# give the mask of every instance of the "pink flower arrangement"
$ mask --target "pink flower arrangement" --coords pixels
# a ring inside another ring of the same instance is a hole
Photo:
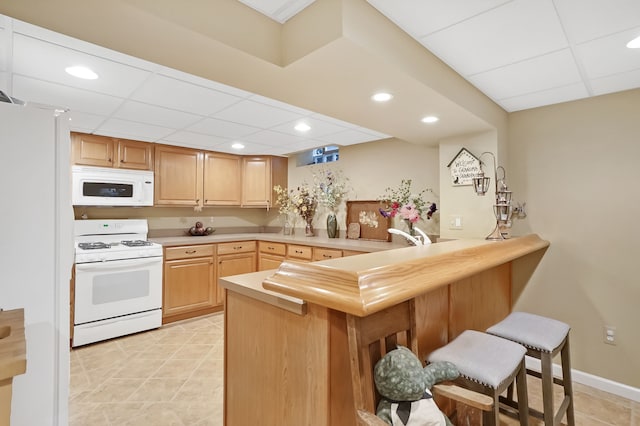
[[[386,189],[386,194],[379,199],[386,207],[378,209],[383,217],[388,217],[393,218],[397,216],[409,223],[414,224],[419,221],[424,213],[427,219],[431,219],[432,215],[437,211],[436,203],[423,200],[424,193],[431,190],[425,189],[416,194],[411,194],[411,180],[406,180],[402,179],[400,187],[397,190],[389,188]]]

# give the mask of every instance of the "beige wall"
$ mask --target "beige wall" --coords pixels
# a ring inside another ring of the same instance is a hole
[[[387,187],[397,187],[402,179],[412,179],[412,188],[416,190],[431,188],[434,192],[428,195],[428,200],[439,203],[438,180],[438,149],[410,144],[395,138],[380,141],[343,147],[340,148],[340,158],[338,162],[311,166],[297,167],[293,158],[289,162],[289,186],[295,187],[305,180],[310,182],[314,173],[323,167],[339,169],[349,178],[352,189],[348,199],[353,200],[375,200],[384,194]],[[439,234],[439,211],[432,220],[422,222],[417,226],[429,234]],[[326,229],[326,211],[319,210],[314,220],[314,227],[322,230]],[[340,229],[344,230],[346,225],[346,205],[342,202],[338,214],[338,221]],[[396,228],[403,229],[403,224],[393,223]]]
[[[496,223],[492,208],[495,201],[493,162],[491,156],[481,154],[485,152],[497,153],[497,132],[491,131],[444,140],[440,143],[439,156],[440,188],[442,202],[441,207],[441,222],[440,237],[445,238],[482,238],[489,234],[494,228]],[[491,179],[490,192],[483,196],[476,196],[472,185],[464,186],[453,186],[450,171],[448,165],[463,147],[484,162],[483,170]],[[462,221],[462,229],[450,229],[450,223],[454,217],[460,217]],[[497,156],[498,164],[501,164]]]
[[[510,115],[509,168],[510,181],[517,198],[527,202],[527,219],[516,222],[515,229],[521,233],[536,232],[552,244],[516,304],[516,308],[554,317],[572,325],[572,360],[574,368],[635,387],[640,387],[640,335],[637,328],[640,321],[640,280],[637,263],[640,252],[640,229],[637,224],[640,213],[640,168],[637,163],[640,158],[640,89],[611,95],[514,113]],[[617,327],[617,346],[603,344],[603,325]]]

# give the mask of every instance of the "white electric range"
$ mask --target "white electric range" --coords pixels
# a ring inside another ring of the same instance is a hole
[[[122,220],[76,220],[74,224],[75,271],[74,332],[72,343],[74,347],[154,328],[160,327],[162,322],[162,271],[163,251],[161,245],[147,240],[148,226],[146,219],[126,219]]]

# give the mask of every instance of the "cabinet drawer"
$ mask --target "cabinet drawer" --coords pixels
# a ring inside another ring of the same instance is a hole
[[[214,254],[213,245],[211,244],[207,244],[203,245],[196,245],[188,246],[170,247],[165,249],[165,260],[184,259],[200,257],[212,256]]]
[[[277,255],[286,256],[286,245],[282,243],[277,243],[260,241],[258,244],[259,250],[261,252]]]
[[[312,260],[312,248],[307,246],[292,245],[288,245],[287,250],[287,256],[291,258],[295,258],[307,260]]]
[[[249,252],[256,251],[256,241],[243,241],[239,242],[221,243],[217,245],[217,254],[220,255],[239,253]]]
[[[325,260],[342,257],[342,251],[337,249],[317,248],[313,248],[313,260],[316,261]]]

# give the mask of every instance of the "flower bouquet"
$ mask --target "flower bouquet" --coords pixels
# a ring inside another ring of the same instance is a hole
[[[336,208],[344,198],[349,191],[348,184],[348,179],[343,176],[341,171],[332,171],[328,169],[323,169],[318,173],[313,174],[314,189],[319,205],[326,207],[329,211],[327,218],[327,233],[329,238],[337,238],[337,229]]]
[[[424,200],[425,193],[433,191],[430,189],[424,189],[417,193],[412,193],[411,189],[412,179],[403,179],[398,189],[386,188],[385,195],[378,199],[385,205],[378,210],[382,216],[393,218],[397,216],[403,220],[407,226],[410,235],[414,236],[415,232],[413,228],[414,224],[424,217],[429,220],[437,210],[436,203]]]

